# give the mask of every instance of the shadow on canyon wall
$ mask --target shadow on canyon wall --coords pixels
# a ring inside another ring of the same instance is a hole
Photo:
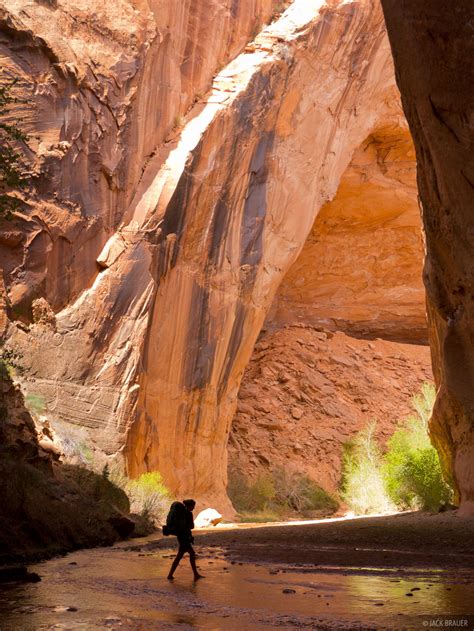
[[[11,380],[9,363],[2,359],[0,363],[0,498],[0,518],[2,525],[0,532],[0,564],[43,558],[80,548],[98,545],[109,545],[132,531],[134,525],[128,514],[130,506],[128,496],[104,476],[77,466],[60,463],[57,454],[41,445],[34,423],[20,390]]]

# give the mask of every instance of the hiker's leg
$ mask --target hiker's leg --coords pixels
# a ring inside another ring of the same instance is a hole
[[[192,546],[190,545],[188,550],[189,554],[190,561],[191,567],[193,571],[194,576],[194,580],[198,580],[199,578],[203,578],[203,576],[199,574],[199,573],[196,566],[196,555],[194,550]]]
[[[173,579],[174,572],[175,572],[184,554],[184,552],[182,548],[182,546],[180,546],[177,554],[175,558],[172,563],[167,579]]]

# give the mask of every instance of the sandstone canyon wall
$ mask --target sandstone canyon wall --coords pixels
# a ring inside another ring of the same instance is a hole
[[[96,262],[105,243],[141,199],[148,186],[149,172],[156,171],[182,123],[182,116],[209,88],[216,71],[239,53],[247,42],[284,4],[273,0],[209,0],[191,3],[121,2],[100,6],[92,2],[63,3],[13,2],[0,3],[0,21],[2,81],[17,80],[14,94],[25,101],[15,104],[14,113],[30,136],[28,153],[34,180],[19,214],[0,226],[1,266],[9,318],[15,323],[8,336],[23,359],[23,391],[44,400],[43,417],[50,417],[59,431],[63,419],[73,430],[74,438],[94,442],[96,436],[87,434],[87,427],[103,427],[103,416],[114,418],[117,391],[127,397],[130,377],[121,365],[111,379],[98,378],[107,341],[100,338],[100,329],[111,330],[106,305],[94,304],[97,320],[88,325],[86,340],[95,339],[89,348],[67,343],[67,332],[56,326],[55,315],[74,303],[83,290],[90,288],[104,264]],[[119,450],[125,441],[118,420],[112,423],[108,453]],[[121,339],[131,348],[140,346],[140,338],[126,329]],[[135,317],[133,298],[124,307],[130,322]],[[91,382],[94,395],[82,391]],[[43,388],[55,394],[44,399]],[[28,330],[32,320],[37,323],[37,330]],[[139,285],[134,291],[139,296],[142,289]],[[7,324],[2,321],[2,335]]]
[[[299,30],[283,22],[255,41],[255,49],[228,71],[238,88],[234,108],[226,107],[210,126],[193,156],[165,213],[158,262],[159,283],[147,343],[146,370],[138,403],[139,419],[129,432],[128,449],[130,467],[139,472],[144,460],[152,467],[173,473],[172,486],[179,489],[188,483],[197,496],[206,495],[215,501],[222,496],[225,477],[225,446],[241,377],[279,281],[300,250],[322,201],[331,198],[354,149],[387,112],[390,96],[395,99],[381,22],[366,24],[380,16],[367,8],[345,4],[316,14]],[[371,33],[353,49],[352,33]],[[337,44],[342,31],[350,32],[341,49]],[[285,34],[288,48],[282,50],[278,32]],[[307,85],[319,82],[317,93],[308,93]],[[316,151],[311,137],[317,129],[320,137]],[[360,110],[356,112],[348,103],[357,98]],[[162,357],[174,357],[172,362],[163,362]],[[360,55],[360,66],[354,56]]]
[[[474,107],[474,39],[473,35],[474,5],[468,0],[431,2],[427,0],[382,0],[405,111],[415,143],[418,165],[418,185],[423,208],[423,218],[426,235],[427,251],[424,274],[430,318],[430,337],[435,378],[438,386],[438,394],[431,424],[431,435],[443,459],[446,472],[454,477],[463,511],[474,513],[474,332],[474,224],[473,201],[474,177],[474,137],[473,133]]]
[[[207,0],[173,3],[156,0],[118,1],[99,5],[93,1],[63,2],[9,1],[0,3],[0,58],[3,81],[14,78],[18,81],[16,93],[25,102],[17,104],[14,114],[29,134],[34,188],[14,222],[2,227],[0,242],[2,246],[2,266],[14,317],[31,321],[31,301],[41,296],[57,311],[69,304],[92,283],[97,273],[96,259],[108,237],[113,234],[134,201],[139,183],[145,180],[144,169],[196,99],[208,90],[216,70],[241,51],[251,35],[270,19],[278,3],[274,0]]]
[[[1,226],[2,258],[10,319],[6,346],[22,356],[22,389],[44,403],[40,419],[49,421],[63,450],[81,452],[85,443],[99,459],[122,460],[131,475],[158,469],[172,490],[225,506],[226,445],[242,375],[280,282],[300,254],[321,208],[333,199],[344,176],[348,186],[360,186],[360,169],[378,170],[375,196],[398,177],[406,214],[384,204],[374,221],[385,224],[392,243],[400,233],[411,256],[421,251],[413,220],[412,182],[389,153],[368,151],[370,166],[359,165],[369,138],[386,138],[380,130],[397,130],[403,151],[410,152],[379,1],[296,0],[283,15],[243,48],[279,3],[214,1],[184,2],[176,12],[171,3],[122,1],[100,9],[85,0],[76,4],[9,2],[2,10],[3,61],[28,95],[34,87],[34,104],[18,105],[32,134],[31,157],[35,170],[34,191],[12,223]],[[416,266],[406,268],[411,283],[405,304],[411,326],[420,328],[420,290],[414,279]],[[382,298],[372,308],[347,319],[359,324],[377,318]],[[382,327],[399,330],[403,317],[381,315]]]

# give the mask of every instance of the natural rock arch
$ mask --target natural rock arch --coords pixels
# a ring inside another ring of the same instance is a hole
[[[158,468],[175,492],[192,493],[204,500],[225,502],[226,443],[239,382],[278,285],[302,249],[320,207],[333,198],[356,147],[399,112],[390,51],[378,1],[334,2],[296,0],[288,13],[260,34],[234,62],[218,74],[203,104],[195,89],[206,89],[215,64],[239,52],[252,27],[247,21],[230,44],[213,50],[212,62],[201,67],[196,48],[179,72],[177,84],[188,87],[184,104],[164,90],[163,101],[150,98],[147,89],[154,65],[163,70],[171,48],[174,65],[186,47],[186,35],[171,43],[167,27],[155,23],[152,11],[112,32],[102,55],[102,82],[96,83],[94,58],[83,60],[49,21],[57,46],[45,45],[49,31],[33,37],[34,17],[23,24],[15,1],[7,32],[19,30],[20,50],[41,48],[41,64],[51,64],[86,104],[91,117],[86,128],[56,124],[37,152],[57,174],[67,164],[73,184],[54,180],[61,194],[59,202],[39,189],[29,221],[40,216],[41,232],[73,254],[70,264],[77,274],[66,303],[56,302],[56,283],[49,297],[57,314],[52,321],[8,327],[9,345],[25,352],[23,388],[43,396],[47,413],[60,430],[77,431],[108,459],[124,458],[130,474]],[[459,157],[469,145],[464,112],[442,105],[452,66],[450,56],[436,85],[435,109],[413,84],[420,79],[415,67],[400,80],[424,173],[441,197],[432,201],[427,181],[420,180],[427,215],[429,296],[432,309],[434,355],[441,392],[435,416],[435,433],[448,470],[452,463],[464,503],[472,502],[472,361],[468,349],[472,328],[470,304],[472,277],[469,200],[471,173],[459,167]],[[416,1],[408,25],[399,25],[396,4],[386,0],[387,13],[400,32],[394,46],[399,65],[411,63],[403,51],[397,53],[397,41],[411,40],[412,60],[432,48],[442,57],[443,42],[431,45],[411,32],[425,3]],[[21,245],[22,268],[12,263],[7,285],[22,291],[22,279],[37,274],[49,251],[34,240]],[[456,191],[444,175],[437,134],[446,141],[455,170]],[[436,234],[436,225],[446,225],[460,244],[455,257],[447,257],[449,240]],[[87,272],[81,278],[80,254],[70,245],[92,228],[84,249]],[[247,6],[258,9],[258,24],[269,17],[273,3],[248,1]],[[81,188],[87,189],[92,211],[98,202],[102,212],[88,217],[80,203]],[[445,28],[452,28],[472,10],[464,1]],[[48,103],[57,101],[53,80],[39,86]],[[441,127],[425,137],[416,116]],[[444,13],[433,12],[433,33],[444,23]],[[227,2],[218,17],[230,32]],[[59,129],[70,145],[50,141]],[[112,117],[114,133],[103,134],[102,126]],[[11,247],[18,247],[18,234],[5,235]],[[89,185],[89,174],[99,166],[101,176]],[[201,10],[198,33],[206,32],[205,17]],[[145,134],[147,118],[154,121],[152,135]],[[164,113],[159,122],[152,117],[158,105]],[[51,269],[58,271],[58,255],[51,256]],[[101,94],[102,83],[112,86],[108,95]],[[48,10],[35,4],[31,15]],[[422,97],[422,114],[413,104]],[[129,155],[121,159],[130,138]],[[441,263],[452,262],[446,274]],[[458,357],[465,357],[460,375]],[[114,61],[126,50],[118,67]],[[76,152],[81,168],[74,168]],[[451,217],[443,209],[456,208]],[[107,22],[109,5],[101,19]]]
[[[416,183],[416,164],[413,144],[406,123],[396,110],[394,118],[383,121],[383,126],[373,130],[354,153],[333,200],[323,206],[317,216],[309,236],[298,258],[288,271],[277,292],[266,322],[268,329],[299,323],[345,331],[357,336],[374,337],[418,343],[427,343],[426,309],[422,275],[424,249]]]
[[[225,493],[225,449],[240,379],[279,282],[302,248],[315,217],[324,202],[333,197],[354,150],[374,129],[401,113],[393,83],[391,61],[377,5],[346,5],[324,10],[296,38],[285,59],[268,58],[255,69],[248,86],[236,100],[236,107],[225,109],[208,130],[195,152],[165,213],[156,266],[161,273],[147,345],[147,359],[138,406],[142,413],[129,434],[127,453],[132,472],[140,472],[143,461],[166,472],[173,488],[188,489],[213,501],[221,501]],[[172,357],[174,351],[183,360],[172,363],[160,361],[160,357]],[[182,322],[174,315],[187,304]],[[221,140],[226,138],[239,138],[238,145]],[[307,87],[318,82],[317,88],[311,93]],[[318,142],[314,144],[314,131],[318,130]],[[188,314],[198,314],[196,322]]]

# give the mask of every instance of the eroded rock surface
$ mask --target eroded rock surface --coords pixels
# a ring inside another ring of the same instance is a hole
[[[472,123],[474,114],[474,39],[473,35],[474,5],[468,0],[461,0],[455,4],[425,0],[382,0],[393,52],[404,108],[415,143],[418,163],[418,185],[422,204],[427,246],[425,276],[430,318],[430,334],[435,378],[439,389],[431,425],[431,433],[444,462],[445,471],[454,477],[463,511],[474,513],[474,302],[474,221],[473,204],[474,172]]]
[[[340,484],[343,446],[371,421],[377,421],[377,438],[382,446],[393,433],[397,425],[412,413],[410,399],[419,394],[423,383],[432,380],[429,347],[376,339],[370,341],[353,338],[341,332],[318,330],[310,326],[301,325],[286,327],[261,335],[242,381],[236,415],[233,421],[229,445],[229,475],[244,472],[251,479],[266,471],[280,468],[308,475],[327,491],[336,492]]]
[[[0,531],[0,565],[62,553],[79,547],[109,544],[117,540],[117,532],[109,518],[129,509],[128,496],[103,477],[86,470],[75,467],[59,465],[59,456],[48,421],[44,419],[34,418],[20,388],[12,382],[12,375],[17,368],[15,360],[2,352],[0,363],[0,516],[2,527]]]
[[[116,230],[123,220],[126,225],[137,209],[141,218],[154,209],[157,199],[146,194],[153,188],[154,179],[180,135],[185,113],[207,93],[214,73],[242,50],[248,40],[286,4],[275,0],[204,0],[187,4],[121,1],[101,6],[87,1],[74,3],[9,2],[0,4],[2,79],[18,78],[14,93],[26,102],[15,104],[14,113],[30,136],[30,160],[35,177],[22,211],[0,227],[1,265],[6,287],[5,297],[10,319],[33,323],[33,328],[12,326],[8,337],[22,358],[24,392],[39,398],[63,440],[69,444],[88,442],[110,455],[124,448],[126,428],[132,419],[128,404],[136,395],[143,340],[145,336],[153,278],[149,271],[151,246],[144,247],[142,267],[125,263],[102,283],[99,271],[114,266],[129,244]]]
[[[296,3],[302,13],[290,15],[258,38],[252,50],[223,73],[221,80],[228,82],[228,105],[216,116],[193,153],[165,212],[154,268],[158,284],[147,342],[147,352],[138,403],[138,419],[128,435],[127,456],[132,471],[139,472],[144,462],[163,471],[174,488],[191,488],[196,495],[210,495],[210,501],[220,500],[224,492],[226,455],[224,451],[240,379],[278,283],[298,254],[321,206],[335,194],[340,178],[351,159],[352,152],[387,115],[396,100],[382,23],[375,5],[352,3],[319,10],[319,3]],[[291,21],[307,13],[306,23],[295,29]],[[286,38],[285,49],[278,39]]]
[[[92,283],[98,272],[96,260],[105,242],[116,230],[136,196],[141,197],[139,182],[146,185],[145,169],[165,140],[175,136],[184,114],[208,89],[216,71],[241,51],[252,34],[271,18],[279,3],[275,0],[201,0],[186,3],[164,2],[157,0],[119,0],[99,5],[92,0],[47,2],[9,0],[0,2],[0,57],[3,81],[16,78],[15,95],[25,102],[16,104],[13,112],[29,135],[30,157],[34,174],[34,191],[13,221],[0,227],[1,264],[15,317],[30,321],[32,300],[41,296],[57,311],[65,307]]]

